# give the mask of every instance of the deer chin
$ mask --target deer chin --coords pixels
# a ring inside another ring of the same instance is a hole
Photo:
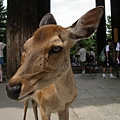
[[[26,98],[27,96],[27,98],[32,96],[32,95],[35,91],[43,88],[46,87],[46,86],[51,84],[55,82],[55,81],[59,81],[59,79],[60,79],[66,75],[66,73],[68,73],[71,69],[71,65],[65,65],[67,66],[63,68],[60,73],[55,72],[55,71],[53,72],[55,76],[51,76],[51,73],[45,72],[47,73],[41,76],[41,74],[36,77],[37,78],[32,79],[28,82],[27,82],[22,85],[21,92],[18,98],[18,100],[21,100]],[[29,80],[25,80],[23,81],[27,81]],[[27,79],[29,79],[28,77]]]
[[[21,92],[17,100],[19,101],[23,101],[27,99],[32,97],[32,96],[36,90],[44,88],[48,83],[46,81],[46,84],[45,84],[38,82],[43,80],[41,79],[37,79],[39,80],[32,80],[35,82],[30,82],[28,85],[26,82],[26,84],[22,86]],[[49,84],[53,83],[53,82],[49,80]],[[39,88],[39,86],[40,86],[40,87]]]
[[[34,91],[30,93],[22,96],[20,95],[17,101],[21,102],[25,102],[24,101],[29,99],[33,97],[32,96],[34,93]]]
[[[21,90],[19,97],[18,96],[18,101],[23,101],[29,98],[33,95],[34,91],[37,90],[38,86],[38,80],[34,80],[34,82],[32,81],[28,84],[27,82],[24,86],[23,84]]]
[[[35,91],[34,89],[28,92],[23,94],[23,92],[20,94],[17,100],[18,101],[22,102],[30,98],[31,98],[32,94],[33,95]]]

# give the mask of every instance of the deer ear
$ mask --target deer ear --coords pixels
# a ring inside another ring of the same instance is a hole
[[[47,13],[41,20],[39,24],[39,27],[50,24],[57,24],[55,19],[53,15],[51,13]]]
[[[68,27],[68,30],[70,30],[70,37],[72,37],[74,39],[78,40],[83,39],[88,37],[98,28],[99,24],[104,12],[104,8],[102,6],[98,6],[100,7],[97,7],[89,11],[85,14],[72,25],[73,26]]]

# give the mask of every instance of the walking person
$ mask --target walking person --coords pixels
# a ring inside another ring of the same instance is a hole
[[[117,42],[116,49],[117,54],[116,55],[116,59],[118,63],[119,65],[120,63],[120,52],[119,54],[120,50],[120,42]]]
[[[86,50],[83,46],[83,44],[80,44],[80,49],[78,53],[78,54],[80,57],[79,56],[80,65],[82,69],[82,74],[85,74],[85,68],[86,56]]]
[[[0,83],[4,82],[3,81],[3,72],[2,67],[4,63],[3,56],[3,50],[6,45],[5,43],[1,42],[0,43]]]
[[[117,76],[119,79],[120,75],[119,72],[120,74],[120,40],[118,43],[117,41],[116,48],[116,55],[117,67]]]
[[[112,68],[114,64],[114,63],[111,57],[110,56],[110,46],[112,42],[112,41],[113,40],[109,39],[106,41],[105,52],[104,51],[106,58],[105,62],[103,62],[103,74],[102,78],[108,78],[105,73],[106,73],[106,68],[109,67],[110,75],[109,77],[111,78],[115,78],[117,77],[113,76],[113,73]]]

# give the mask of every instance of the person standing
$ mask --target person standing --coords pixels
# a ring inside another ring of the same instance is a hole
[[[117,42],[116,49],[117,54],[116,55],[116,59],[118,63],[119,65],[120,63],[120,54],[119,56],[120,52],[119,54],[120,50],[120,42]]]
[[[83,46],[83,44],[80,44],[80,49],[78,53],[78,55],[81,57],[79,58],[81,69],[82,67],[82,74],[85,74],[85,68],[86,56],[86,50]]]
[[[111,57],[110,56],[110,46],[112,42],[111,38],[110,40],[109,38],[106,42],[105,50],[105,54],[106,58],[105,62],[103,62],[103,74],[102,78],[108,78],[105,73],[106,72],[106,68],[109,67],[110,72],[110,76],[108,77],[113,78],[117,78],[114,76],[113,75],[112,71],[113,73],[112,68],[114,64],[114,63]]]
[[[3,72],[2,67],[4,63],[3,56],[3,50],[6,45],[5,43],[1,42],[0,43],[0,83],[4,82],[3,81]]]
[[[89,57],[89,63],[90,69],[90,73],[92,73],[92,69],[93,69],[95,73],[96,71],[96,66],[95,55],[95,51],[94,53],[93,48],[90,48]]]

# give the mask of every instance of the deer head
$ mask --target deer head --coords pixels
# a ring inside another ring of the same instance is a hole
[[[21,100],[26,98],[29,96],[31,96],[34,91],[38,89],[41,89],[46,86],[58,80],[62,77],[66,75],[71,70],[70,57],[70,50],[73,45],[79,40],[80,40],[84,39],[88,37],[98,28],[101,17],[102,19],[103,11],[103,7],[100,6],[89,11],[77,20],[74,24],[67,28],[64,28],[60,26],[56,25],[56,22],[54,18],[50,13],[44,16],[40,23],[40,28],[38,28],[30,39],[28,39],[24,45],[24,52],[22,57],[23,63],[8,83],[6,87],[7,93],[9,97],[10,98],[16,100]],[[72,73],[71,76],[73,75]]]

